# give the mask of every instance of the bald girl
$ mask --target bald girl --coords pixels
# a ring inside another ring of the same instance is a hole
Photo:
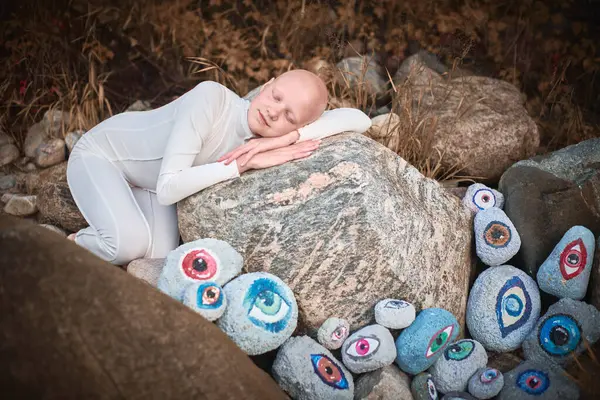
[[[326,87],[317,76],[306,70],[291,70],[268,82],[252,101],[245,100],[224,86],[212,81],[203,82],[172,102],[151,111],[121,113],[105,120],[86,133],[77,143],[68,160],[67,180],[75,202],[90,226],[71,236],[78,244],[110,263],[124,265],[137,258],[163,258],[180,243],[176,211],[177,202],[212,185],[238,177],[247,170],[267,168],[309,156],[319,145],[320,139],[342,132],[364,133],[371,125],[370,119],[360,110],[348,108],[325,111],[328,98]]]

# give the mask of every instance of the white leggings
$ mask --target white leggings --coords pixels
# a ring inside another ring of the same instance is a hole
[[[122,171],[109,160],[84,148],[76,146],[68,161],[67,179],[74,201],[90,226],[76,233],[76,243],[103,259],[115,265],[124,265],[137,258],[162,258],[179,245],[179,233],[177,221],[176,205],[164,206],[159,204],[155,193],[144,189],[132,187],[128,184]]]

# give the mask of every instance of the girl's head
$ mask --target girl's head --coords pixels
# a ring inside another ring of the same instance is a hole
[[[284,135],[316,120],[322,115],[326,108],[328,100],[328,94],[326,86],[318,76],[306,70],[298,69],[289,71],[263,85],[258,95],[251,101],[248,113],[248,121],[251,131],[256,135],[264,137],[275,137]]]

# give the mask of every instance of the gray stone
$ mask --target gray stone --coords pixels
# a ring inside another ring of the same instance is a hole
[[[585,226],[593,232],[595,237],[600,236],[600,137],[581,142],[546,155],[516,163],[505,172],[499,182],[499,190],[504,193],[506,202],[504,210],[516,227],[522,238],[521,249],[511,262],[535,278],[538,269],[568,229],[576,225]]]
[[[13,163],[19,158],[20,154],[19,149],[13,144],[3,144],[5,145],[0,146],[0,167],[8,165]]]
[[[74,147],[81,137],[84,135],[85,131],[81,130],[76,130],[78,131],[73,131],[66,134],[65,137],[65,142],[69,154],[72,152]]]
[[[430,367],[443,353],[446,348],[456,339],[460,332],[460,328],[456,319],[449,311],[439,308],[429,308],[421,311],[417,316],[414,322],[407,328],[401,332],[396,341],[397,355],[396,362],[402,370],[411,374],[416,374],[424,371]]]
[[[4,212],[11,215],[18,216],[29,216],[35,214],[37,211],[37,197],[28,195],[13,195],[6,203],[4,208]]]
[[[388,329],[378,324],[372,324],[361,329],[349,336],[343,344],[341,352],[343,364],[352,372],[358,374],[372,371],[392,364],[396,357],[396,349],[394,339],[392,335]]]
[[[67,233],[63,230],[60,228],[50,224],[41,224],[39,225],[51,231],[60,235],[60,236],[67,237]]]
[[[354,382],[351,374],[330,352],[308,336],[302,336],[289,338],[279,349],[272,367],[272,375],[281,388],[289,394],[294,400],[319,400],[323,399],[350,400],[354,398]]]
[[[203,238],[179,246],[168,254],[157,285],[158,289],[177,300],[182,301],[184,293],[188,285],[194,282],[214,282],[223,285],[241,273],[243,264],[242,256],[227,242],[211,238]]]
[[[343,319],[334,317],[330,317],[322,324],[317,333],[317,339],[319,343],[329,350],[339,349],[347,338],[350,332],[350,327],[347,321]]]
[[[1,126],[0,129],[0,146],[2,146],[6,144],[14,144],[15,141],[13,137],[8,135],[8,134],[1,130]]]
[[[397,153],[405,143],[403,143],[403,136],[399,132],[401,121],[400,117],[394,113],[388,113],[381,115],[379,115],[371,119],[371,128],[366,132],[367,136],[388,148],[392,151]]]
[[[141,100],[137,100],[129,106],[125,111],[128,112],[132,112],[147,111],[152,109],[151,106],[150,102]]]
[[[550,363],[545,363],[530,361],[525,361],[516,368],[508,373],[504,374],[504,386],[496,398],[500,400],[528,399],[551,400],[578,400],[580,393],[578,386],[567,376],[563,370]]]
[[[504,205],[504,197],[502,193],[483,184],[479,183],[476,183],[469,186],[462,200],[463,204],[468,208],[475,213],[494,207],[502,209]]]
[[[383,298],[403,298],[420,308],[439,306],[449,310],[463,323],[467,293],[471,271],[472,213],[435,181],[426,178],[394,153],[363,135],[353,134],[339,134],[323,140],[318,151],[308,158],[276,167],[244,173],[241,178],[219,183],[178,202],[178,218],[181,235],[185,243],[200,237],[217,237],[227,241],[243,255],[246,270],[271,272],[279,277],[293,289],[299,304],[303,326],[312,336],[330,315],[346,319],[354,331],[373,320],[375,304]]]
[[[64,133],[64,129],[70,124],[70,113],[59,110],[49,109],[51,110],[46,111],[41,122],[45,130],[49,136],[63,136],[65,132]]]
[[[227,298],[221,286],[214,282],[195,282],[187,286],[183,298],[183,304],[190,308],[210,321],[214,321],[222,316],[227,306]]]
[[[9,190],[15,187],[16,185],[16,179],[14,175],[2,175],[4,176],[0,176],[0,190]]]
[[[414,400],[436,400],[439,398],[437,390],[431,374],[427,372],[423,372],[416,375],[413,379],[411,383],[411,392],[413,396]]]
[[[590,278],[595,248],[595,238],[593,232],[583,226],[574,226],[568,230],[555,247],[552,252],[540,267],[537,273],[537,280],[540,290],[560,298],[569,298],[582,301],[586,294]]]
[[[49,133],[46,131],[44,123],[41,121],[36,123],[30,127],[26,135],[23,148],[25,156],[31,158],[35,158],[37,149],[46,139],[50,137]]]
[[[413,400],[410,388],[410,378],[397,367],[394,365],[389,365],[379,369],[362,375],[356,380],[355,387],[354,400]]]
[[[442,398],[442,400],[478,400],[467,392],[456,391],[452,391],[454,392],[449,392],[445,394]]]
[[[360,86],[362,90],[380,97],[387,91],[387,79],[383,79],[382,69],[372,57],[349,57],[342,60],[336,64],[336,66],[345,79],[341,78],[341,82],[347,82],[351,88],[356,88]]]
[[[393,299],[384,299],[377,303],[375,307],[375,321],[379,324],[390,329],[403,329],[409,326],[415,320],[416,312],[415,307],[411,304],[403,300]]]
[[[224,313],[217,324],[243,351],[250,355],[259,355],[275,349],[288,339],[296,329],[298,317],[298,307],[292,290],[280,279],[275,275],[263,272],[256,272],[242,275],[225,285],[224,290],[228,303]]]
[[[480,343],[474,340],[468,339],[464,339],[456,342],[447,347],[442,357],[441,355],[429,370],[430,374],[431,373],[437,389],[444,393],[455,391],[463,391],[467,390],[468,382],[470,378],[478,369],[486,366],[488,359],[486,351]]]
[[[468,385],[468,392],[480,400],[486,400],[494,397],[501,391],[504,385],[504,378],[502,372],[493,368],[483,367],[478,369],[469,380]]]
[[[393,78],[395,85],[400,86],[404,85],[408,82],[418,85],[427,85],[432,82],[440,83],[444,80],[441,75],[448,72],[447,67],[438,60],[436,56],[424,51],[419,51],[419,52],[408,57],[404,60],[396,72]]]
[[[165,258],[142,258],[131,261],[126,267],[126,271],[137,278],[142,280],[154,287],[157,287],[161,272],[165,264]]]
[[[490,267],[481,273],[474,283],[468,298],[466,323],[472,337],[483,345],[487,350],[499,352],[511,351],[517,349],[534,327],[540,314],[541,307],[539,290],[534,280],[524,272],[512,266],[505,265],[496,267]]]
[[[490,266],[496,266],[504,264],[514,256],[519,250],[521,243],[520,235],[510,220],[502,210],[495,207],[480,211],[476,214],[474,220],[474,227],[476,247],[476,253],[483,263]]]
[[[546,312],[539,320],[523,344],[523,351],[526,359],[531,360],[538,359],[543,363],[555,363],[562,366],[574,361],[574,357],[586,351],[587,346],[592,346],[600,337],[600,311],[591,305],[580,301],[564,298],[551,305]]]
[[[2,194],[1,198],[0,198],[2,202],[6,204],[11,198],[17,195],[18,194],[10,193],[6,193]]]
[[[43,142],[36,150],[35,162],[37,166],[44,168],[52,166],[60,163],[65,161],[66,155],[66,149],[64,140],[58,138],[54,138],[47,141],[48,142]]]

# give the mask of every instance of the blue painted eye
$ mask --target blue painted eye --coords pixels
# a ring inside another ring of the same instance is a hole
[[[342,369],[329,357],[323,354],[311,354],[310,356],[314,371],[323,383],[336,389],[342,390],[346,390],[350,387]]]
[[[253,283],[246,293],[243,303],[248,312],[248,319],[255,325],[273,333],[277,333],[283,330],[287,325],[290,319],[292,313],[292,309],[290,305],[280,293],[281,291],[276,283],[269,279],[265,278],[260,278],[253,282]]]
[[[514,275],[512,278],[508,279],[498,293],[496,301],[496,314],[501,334],[503,338],[524,325],[529,319],[531,315],[532,304],[531,299],[521,279]]]
[[[550,382],[548,375],[544,372],[539,370],[529,369],[522,372],[517,378],[516,382],[517,386],[523,391],[529,394],[535,395],[539,395],[543,393],[549,388]]]
[[[448,360],[461,361],[469,357],[473,351],[475,346],[473,341],[469,340],[462,340],[451,345],[445,350],[444,357]]]
[[[499,374],[498,370],[491,368],[489,368],[482,372],[480,376],[480,381],[485,384],[489,384],[493,382],[498,379]]]
[[[199,285],[197,290],[196,301],[197,307],[205,309],[215,309],[220,307],[223,303],[223,294],[222,290],[219,285],[213,282],[209,282]]]
[[[581,341],[581,330],[577,322],[571,316],[563,314],[557,314],[549,317],[541,324],[538,337],[540,345],[545,352],[553,356],[564,356],[574,351]]]
[[[400,300],[390,300],[385,304],[384,308],[389,308],[396,309],[405,308],[409,306],[409,305],[406,301]]]

